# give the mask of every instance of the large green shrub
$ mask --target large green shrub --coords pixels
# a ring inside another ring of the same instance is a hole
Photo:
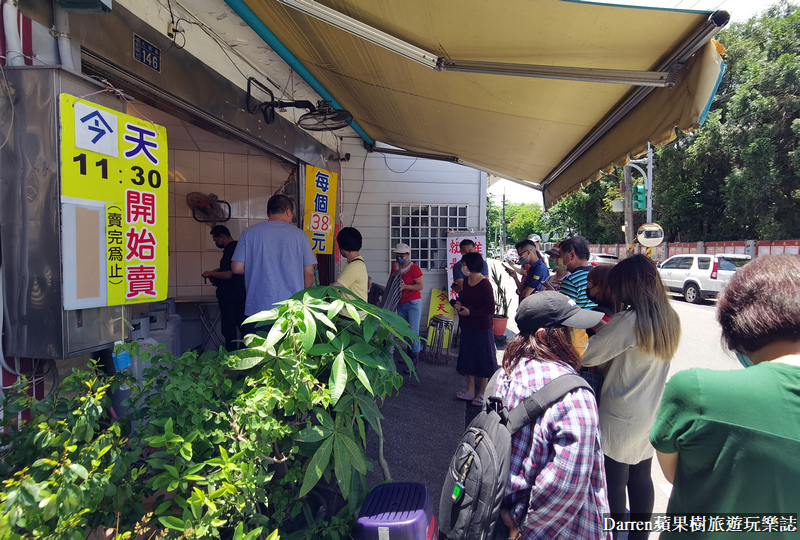
[[[124,347],[150,365],[128,400],[135,426],[129,441],[123,437],[124,422],[115,422],[103,430],[98,426],[109,406],[105,393],[109,383],[96,370],[74,373],[68,385],[87,389],[56,407],[69,417],[63,425],[48,407],[18,393],[15,407],[42,410],[36,421],[9,432],[4,442],[12,449],[2,495],[4,514],[0,526],[22,538],[26,531],[63,531],[51,538],[83,538],[89,528],[105,524],[126,535],[145,521],[163,529],[168,537],[253,539],[276,529],[286,538],[344,538],[353,526],[352,515],[366,491],[365,475],[371,465],[365,455],[368,426],[382,438],[379,403],[403,384],[392,355],[393,338],[410,340],[416,337],[401,317],[356,299],[347,298],[342,288],[316,287],[300,292],[279,307],[251,318],[265,323],[263,332],[246,337],[247,348],[236,352],[188,352],[176,358],[162,349],[141,349],[136,342]],[[336,517],[315,522],[303,500],[322,479],[338,487],[347,505]],[[61,482],[52,469],[30,459],[26,448],[37,441],[46,448],[38,453],[56,462],[52,447],[70,449],[95,465],[72,466],[73,461],[57,461],[68,486],[61,491],[44,491],[44,486]],[[69,433],[53,440],[40,434],[54,430],[53,423]],[[89,429],[81,418],[86,407],[92,408]],[[37,469],[38,491],[31,487],[30,470]],[[45,500],[53,493],[56,514]],[[413,370],[411,360],[398,348],[407,365]],[[86,495],[69,498],[77,490]]]

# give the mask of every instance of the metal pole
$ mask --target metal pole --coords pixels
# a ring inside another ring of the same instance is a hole
[[[632,192],[632,185],[631,168],[628,166],[624,166],[624,210],[625,232],[625,240],[629,253],[632,247],[634,235],[633,226],[634,222],[633,217]]]
[[[505,257],[506,241],[506,216],[505,218],[506,201],[505,188],[503,192],[502,205],[502,239],[503,257]]]
[[[646,201],[647,223],[652,223],[652,200],[653,178],[653,150],[651,145],[648,141],[647,160],[647,172],[645,180],[646,184]]]

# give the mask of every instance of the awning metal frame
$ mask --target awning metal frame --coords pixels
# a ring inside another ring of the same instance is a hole
[[[630,98],[626,100],[614,111],[607,118],[598,128],[591,133],[569,153],[565,159],[542,181],[541,186],[545,188],[551,183],[610,130],[653,91],[655,87],[644,87],[638,89]],[[720,32],[730,19],[729,13],[723,10],[719,10],[710,15],[705,25],[674,55],[665,61],[660,71],[676,69],[676,72],[706,43]]]
[[[621,84],[633,86],[662,87],[673,87],[677,78],[678,72],[677,66],[667,72],[606,69],[507,63],[464,60],[448,60],[440,57],[439,66],[440,71],[450,71],[483,74],[516,76],[585,82]]]
[[[277,0],[277,2],[410,60],[437,71],[448,71],[507,76],[516,76],[598,83],[607,83],[649,87],[672,87],[676,83],[679,65],[669,64],[664,70],[654,71],[623,70],[525,64],[450,59],[442,57],[406,42],[398,38],[312,0]]]
[[[696,27],[671,55],[662,60],[661,64],[651,71],[641,71],[524,64],[448,59],[413,45],[312,0],[275,0],[276,2],[412,61],[436,71],[458,71],[470,73],[528,77],[598,83],[622,84],[633,87],[603,119],[589,132],[535,188],[544,191],[562,176],[608,134],[658,88],[672,88],[680,81],[687,62],[693,61],[693,56],[728,24],[730,15],[722,10],[711,13],[705,23]],[[469,165],[463,158],[458,157],[458,163]],[[528,186],[532,183],[512,179]],[[590,181],[591,174],[585,180]]]

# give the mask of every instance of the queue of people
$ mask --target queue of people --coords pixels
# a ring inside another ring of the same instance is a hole
[[[581,236],[567,239],[548,253],[553,269],[562,268],[560,293],[545,284],[541,289],[527,290],[529,268],[523,268],[516,280],[521,299],[515,319],[520,331],[506,346],[495,393],[510,410],[558,376],[590,370],[602,379],[596,392],[578,389],[567,394],[530,425],[513,435],[510,471],[500,514],[504,538],[612,538],[604,518],[650,520],[653,511],[655,490],[651,476],[652,458],[656,456],[667,480],[674,484],[666,511],[677,514],[770,514],[795,512],[800,500],[800,349],[800,260],[794,256],[760,256],[736,273],[719,297],[717,315],[725,344],[748,370],[725,372],[697,369],[677,373],[668,382],[670,365],[682,336],[680,319],[672,307],[654,261],[642,255],[632,255],[612,267],[588,266],[588,244]],[[663,533],[662,538],[722,538],[725,532],[688,531]],[[516,246],[523,264],[541,257],[532,244],[524,240]],[[648,539],[649,530],[629,530],[627,539]],[[472,382],[467,376],[468,390],[455,396],[464,400],[472,396]],[[797,532],[775,536],[789,539]],[[585,330],[583,342],[575,337]]]
[[[656,456],[667,480],[674,484],[668,507],[669,513],[793,513],[800,502],[800,379],[800,260],[792,256],[760,256],[737,272],[719,297],[717,315],[725,343],[747,370],[723,372],[693,369],[668,376],[681,336],[680,318],[671,306],[654,261],[642,255],[632,255],[612,267],[590,267],[587,241],[580,236],[569,238],[547,252],[549,269],[533,237],[516,244],[523,268],[509,270],[516,283],[520,302],[515,319],[520,332],[506,345],[499,367],[492,328],[494,297],[486,262],[470,240],[463,242],[452,286],[461,335],[456,371],[465,378],[466,388],[455,396],[477,407],[486,407],[487,383],[497,369],[502,369],[492,393],[510,410],[558,376],[591,372],[602,381],[593,391],[580,387],[566,394],[535,421],[512,436],[509,474],[500,514],[507,538],[617,538],[605,526],[605,517],[649,519],[655,502],[651,460]],[[223,226],[212,229],[213,240],[224,252],[218,269],[203,273],[218,286],[218,300],[233,319],[268,309],[313,282],[314,257],[306,235],[292,224],[294,210],[290,199],[278,194],[269,201],[270,221],[244,230],[238,244]],[[375,304],[388,292],[372,282],[360,252],[362,241],[360,231],[346,226],[336,237],[347,264],[334,283]],[[398,313],[416,330],[420,327],[423,274],[406,243],[396,244],[392,269],[400,284]],[[420,354],[420,341],[406,343],[415,364]],[[631,530],[629,540],[647,539],[647,530]],[[226,326],[226,345],[233,347],[234,336]],[[717,538],[694,531],[692,538]],[[663,538],[683,538],[682,534],[664,533]],[[242,306],[241,285],[247,293]]]

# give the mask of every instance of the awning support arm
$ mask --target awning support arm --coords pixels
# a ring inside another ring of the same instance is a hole
[[[409,43],[319,3],[313,0],[276,0],[281,4],[294,9],[302,13],[422,65],[438,71],[451,71],[498,75],[530,77],[600,83],[609,83],[651,87],[673,87],[677,78],[678,65],[670,64],[671,68],[658,71],[632,71],[559,66],[553,66],[447,59]]]
[[[598,83],[610,83],[637,86],[660,87],[673,87],[677,79],[677,68],[667,72],[622,70],[524,64],[479,61],[461,60],[451,60],[439,58],[439,70],[484,74],[516,76]]]
[[[392,148],[376,147],[375,144],[369,144],[365,143],[364,147],[369,153],[373,152],[415,158],[435,160],[456,163],[460,163],[459,157],[439,154],[401,150]]]

